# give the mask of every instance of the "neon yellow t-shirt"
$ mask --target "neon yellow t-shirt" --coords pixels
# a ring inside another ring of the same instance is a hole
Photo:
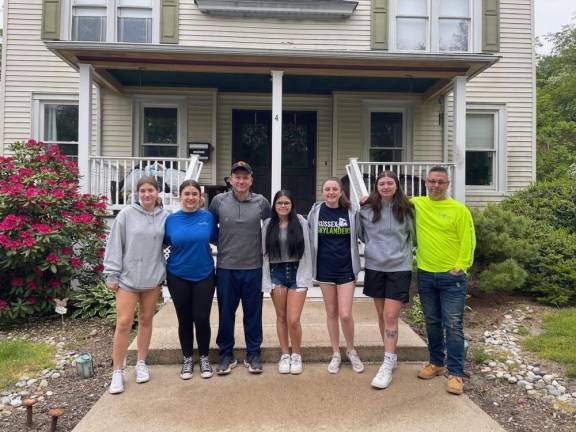
[[[418,268],[430,272],[446,272],[456,268],[466,271],[470,268],[473,262],[476,241],[473,221],[470,213],[466,206],[452,198],[436,201],[426,196],[412,198],[411,201],[414,205],[416,210],[415,222],[417,243],[416,260]]]

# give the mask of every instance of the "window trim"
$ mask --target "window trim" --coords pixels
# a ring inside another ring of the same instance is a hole
[[[467,104],[466,115],[470,114],[493,115],[494,121],[494,149],[495,155],[493,163],[494,165],[494,177],[493,184],[489,186],[466,185],[467,192],[497,192],[502,193],[506,191],[507,177],[507,153],[506,142],[507,138],[506,125],[506,106],[495,104],[482,104],[476,103],[474,104]],[[469,151],[484,151],[482,150],[470,150],[466,149],[466,153]]]
[[[142,149],[144,108],[150,107],[165,108],[177,108],[178,129],[177,158],[187,158],[187,136],[188,138],[187,125],[188,113],[186,96],[155,96],[143,95],[134,97],[133,110],[133,138],[132,149],[134,157],[139,157],[143,154]]]
[[[106,0],[106,40],[102,42],[113,43],[118,42],[117,37],[117,25],[118,9],[120,8],[118,0]],[[62,0],[61,17],[61,24],[60,32],[61,40],[73,41],[72,36],[73,0]],[[151,44],[160,44],[160,1],[152,0],[151,4],[152,12],[152,40]],[[123,6],[123,8],[131,8],[128,6]]]
[[[426,0],[429,13],[427,20],[427,37],[425,50],[404,50],[396,48],[396,20],[398,16],[397,12],[398,8],[397,3],[403,0],[390,0],[389,7],[388,21],[389,35],[389,51],[394,52],[419,53],[444,53],[448,54],[459,53],[466,53],[481,52],[482,43],[481,36],[482,22],[482,0],[468,0],[469,4],[470,18],[468,51],[439,51],[439,22],[440,18],[439,11],[439,0]]]
[[[402,129],[403,153],[402,162],[410,161],[412,159],[413,145],[412,133],[413,127],[413,117],[412,113],[413,101],[407,100],[388,101],[378,100],[362,100],[363,110],[363,156],[365,160],[370,160],[371,118],[372,112],[397,112],[402,114],[402,120],[403,124]]]
[[[32,99],[31,135],[33,139],[44,142],[44,106],[52,104],[69,105],[74,105],[79,106],[79,99],[78,94],[69,93],[71,94],[33,94]],[[76,141],[76,145],[78,146],[80,142]],[[74,142],[61,142],[70,144]]]

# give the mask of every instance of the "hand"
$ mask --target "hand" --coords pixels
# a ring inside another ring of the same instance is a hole
[[[450,274],[454,276],[459,276],[463,274],[464,273],[463,270],[459,269],[453,269],[449,271]]]
[[[369,196],[365,196],[367,195],[361,197],[360,196],[359,203],[362,207],[367,201]]]
[[[119,286],[118,282],[107,282],[106,284],[107,288],[115,292],[117,292],[119,288]]]

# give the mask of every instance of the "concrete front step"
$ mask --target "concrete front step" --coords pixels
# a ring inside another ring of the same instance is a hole
[[[323,302],[319,299],[308,299],[304,307],[301,321],[303,329],[302,356],[305,362],[328,362],[332,352],[325,322],[325,312]],[[180,364],[182,356],[178,338],[177,321],[173,305],[170,301],[154,317],[154,328],[147,363],[152,364]],[[373,303],[370,299],[355,299],[353,313],[355,324],[355,344],[360,357],[367,362],[381,362],[383,357],[383,347]],[[267,362],[277,362],[280,355],[280,351],[276,331],[276,317],[273,305],[270,299],[265,299],[263,310],[263,328],[262,361]],[[426,345],[418,335],[404,322],[399,322],[398,361],[425,361],[427,357]],[[243,360],[245,345],[242,323],[242,311],[241,306],[237,312],[235,337],[236,343],[236,357]],[[210,356],[213,363],[218,360],[218,352],[215,342],[218,325],[218,310],[216,301],[214,301],[211,317],[212,337]],[[128,358],[129,364],[134,364],[136,357],[136,339],[129,347]],[[342,349],[343,359],[345,359],[344,347]],[[341,335],[341,346],[345,341]]]

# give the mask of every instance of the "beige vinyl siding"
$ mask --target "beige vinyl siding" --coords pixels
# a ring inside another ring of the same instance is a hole
[[[438,122],[439,105],[436,100],[423,103],[419,100],[415,100],[414,96],[397,94],[349,93],[340,93],[335,96],[336,106],[335,110],[336,134],[335,144],[336,150],[336,164],[335,175],[339,177],[346,175],[345,166],[351,157],[356,157],[361,161],[368,160],[369,134],[369,113],[365,106],[366,102],[375,108],[379,106],[385,109],[406,108],[408,117],[407,130],[407,154],[406,161],[420,161],[425,162],[442,160],[442,129]],[[409,103],[408,109],[404,106]]]
[[[180,11],[179,44],[183,45],[204,46],[220,46],[242,48],[256,48],[267,49],[276,48],[287,49],[370,50],[370,10],[371,0],[359,0],[357,8],[350,18],[341,20],[297,20],[249,17],[220,17],[203,14],[193,2],[180,2]]]
[[[12,142],[30,137],[32,133],[32,97],[33,93],[68,94],[78,92],[78,75],[76,71],[46,49],[40,38],[42,0],[10,0],[5,6],[6,21],[7,27],[4,37],[4,49],[6,53],[6,63],[2,78],[5,82],[4,104],[2,114],[4,127],[2,141],[4,150]]]
[[[199,92],[196,94],[192,94],[187,97],[188,105],[188,142],[200,142],[209,143],[214,147],[213,134],[214,123],[216,120],[213,116],[216,89],[213,91]],[[216,155],[215,149],[211,154],[210,161],[204,163],[199,181],[202,185],[213,184],[213,172],[214,158]]]
[[[468,83],[467,88],[467,103],[501,104],[505,106],[507,121],[506,128],[507,182],[505,194],[488,194],[481,192],[467,192],[467,201],[472,205],[483,205],[524,188],[535,180],[536,155],[535,150],[535,64],[533,48],[533,40],[534,34],[532,14],[533,8],[533,0],[501,0],[500,6],[501,16],[501,28],[500,61]]]
[[[132,129],[132,120],[133,100],[131,96],[121,95],[112,92],[106,89],[102,89],[102,155],[110,157],[131,157],[133,144]]]
[[[332,100],[331,96],[311,95],[284,95],[283,100],[283,111],[297,110],[317,112],[317,147],[316,170],[316,195],[320,196],[321,186],[324,179],[331,175],[332,115]],[[271,95],[224,93],[220,93],[218,97],[218,129],[217,154],[218,165],[217,184],[223,184],[223,178],[229,175],[229,170],[232,163],[232,109],[241,109],[271,110]]]

